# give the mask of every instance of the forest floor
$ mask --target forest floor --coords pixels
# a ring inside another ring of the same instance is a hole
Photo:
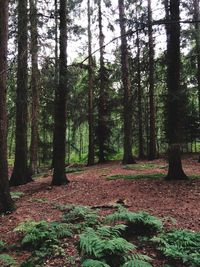
[[[196,178],[185,181],[168,182],[161,178],[145,178],[149,174],[166,174],[167,170],[167,163],[163,160],[157,160],[152,162],[140,161],[130,169],[117,161],[90,167],[84,167],[82,171],[68,174],[69,184],[65,186],[55,187],[50,187],[51,178],[50,173],[46,174],[32,182],[26,185],[11,189],[12,192],[21,192],[25,193],[16,201],[16,211],[11,214],[0,217],[0,239],[11,245],[18,242],[20,238],[19,233],[12,231],[18,224],[26,220],[36,220],[57,221],[63,212],[54,206],[74,204],[72,205],[79,205],[95,206],[97,205],[108,206],[108,209],[101,208],[100,213],[105,214],[113,211],[112,205],[120,201],[126,204],[130,211],[145,211],[160,218],[165,218],[165,225],[168,229],[173,227],[192,230],[196,231],[200,231],[200,179]],[[54,266],[79,267],[78,263],[79,259],[75,245],[76,236],[67,241],[65,248],[66,253],[76,264],[68,264],[64,263],[62,258],[54,258],[47,261],[43,266]],[[184,170],[188,176],[200,176],[200,166],[194,158],[183,159]],[[150,248],[141,248],[141,252],[146,252],[153,260],[152,265],[156,267],[165,266],[166,262],[157,252]],[[11,249],[8,253],[16,258],[18,262],[24,261],[31,252],[17,251]],[[143,179],[117,179],[109,180],[111,175],[132,175],[145,174]],[[170,218],[176,219],[176,224],[174,227],[173,222]]]

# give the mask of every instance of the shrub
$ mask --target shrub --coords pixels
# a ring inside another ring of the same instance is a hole
[[[133,234],[140,235],[150,235],[155,234],[155,233],[160,231],[163,227],[162,221],[158,218],[154,216],[152,216],[146,212],[141,211],[137,212],[131,212],[124,208],[120,208],[116,213],[111,214],[106,217],[106,221],[122,221],[127,226],[127,230],[126,233],[128,236]]]
[[[95,211],[88,207],[84,206],[73,206],[73,207],[62,215],[62,217],[63,221],[68,223],[77,224],[76,227],[81,229],[82,230],[86,228],[87,227],[92,227],[100,224],[100,219],[96,211]]]
[[[174,230],[167,233],[164,233],[152,239],[152,240],[158,244],[158,249],[166,256],[176,260],[179,260],[191,267],[195,267],[200,266],[200,234],[199,232],[195,232],[184,230]]]
[[[17,264],[15,259],[11,256],[7,254],[1,254],[0,257],[0,262],[1,266],[5,266],[4,267],[8,266],[13,267],[17,267]]]
[[[79,248],[80,246],[80,253],[82,256],[82,267],[89,266],[93,266],[90,264],[95,263],[94,267],[95,266],[100,266],[104,267],[105,266],[116,267],[124,265],[126,263],[134,262],[140,263],[142,267],[145,262],[146,264],[146,260],[150,260],[150,258],[141,254],[133,253],[136,247],[132,244],[127,241],[123,238],[121,236],[126,227],[125,225],[117,225],[112,227],[110,226],[105,226],[99,227],[96,231],[92,228],[88,228],[80,237]],[[95,259],[95,262],[91,261]],[[145,266],[151,266],[150,264]]]

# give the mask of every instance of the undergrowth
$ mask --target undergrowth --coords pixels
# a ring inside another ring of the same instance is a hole
[[[68,224],[64,223],[56,222],[51,222],[41,221],[37,222],[33,221],[27,221],[22,223],[17,227],[16,227],[14,231],[18,231],[23,233],[24,235],[21,241],[22,247],[31,251],[33,251],[31,255],[21,266],[25,267],[26,266],[34,266],[38,264],[42,264],[46,258],[50,256],[52,257],[60,256],[64,256],[65,254],[61,244],[60,239],[67,237],[71,237],[73,234]]]
[[[154,242],[158,245],[158,249],[167,257],[171,258],[175,260],[180,260],[183,264],[187,264],[187,266],[192,267],[196,267],[200,266],[200,233],[184,230],[174,230],[169,232],[165,233],[162,234],[157,237],[155,237],[151,240]]]
[[[119,210],[107,216],[106,216],[105,220],[108,222],[117,222],[121,221],[126,224],[127,228],[126,233],[127,236],[130,236],[134,234],[137,235],[152,235],[162,230],[163,226],[163,225],[162,221],[158,218],[149,214],[146,212],[141,211],[137,212],[131,212],[124,208],[119,208]]]
[[[7,266],[13,267],[17,267],[17,263],[15,259],[11,256],[7,254],[0,254],[0,266],[6,267]]]
[[[62,216],[62,220],[67,223],[70,223],[76,225],[76,228],[80,230],[82,230],[86,228],[87,227],[94,227],[100,224],[100,218],[97,213],[98,212],[93,210],[89,207],[85,206],[72,206],[71,209],[68,210],[64,212]]]
[[[164,178],[166,175],[162,173],[152,173],[150,174],[134,174],[128,175],[120,174],[108,176],[107,179],[110,180],[122,179],[127,180],[125,179],[130,180],[149,179],[155,179]]]
[[[154,169],[158,168],[159,169],[163,169],[167,167],[165,166],[152,163],[147,163],[145,164],[133,164],[125,165],[124,164],[123,169],[130,170],[143,170]]]
[[[123,232],[127,226],[123,225],[117,225],[112,227],[110,226],[102,226],[96,229],[91,228],[87,228],[84,233],[80,235],[80,240],[79,244],[80,248],[80,253],[82,256],[82,265],[80,266],[87,267],[115,267],[128,266],[132,267],[135,266],[148,267],[152,266],[148,261],[152,260],[144,255],[140,254],[136,252],[136,246],[121,237]]]
[[[24,193],[22,192],[11,192],[10,195],[11,193],[11,198],[14,200],[20,199],[23,195],[24,197]]]

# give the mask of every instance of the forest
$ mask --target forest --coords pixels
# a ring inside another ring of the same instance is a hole
[[[172,267],[200,267],[200,0],[10,0],[0,0],[0,266],[5,267]]]

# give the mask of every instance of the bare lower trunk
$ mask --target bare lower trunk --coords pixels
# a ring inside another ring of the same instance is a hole
[[[178,23],[175,24],[171,23],[166,26],[167,34],[167,85],[168,89],[167,108],[167,133],[169,141],[169,166],[168,173],[166,179],[169,180],[180,180],[188,178],[183,171],[181,161],[181,151],[180,146],[182,139],[183,134],[182,129],[183,129],[184,107],[183,108],[184,103],[182,97],[184,94],[180,85],[180,71],[181,67],[180,48],[180,24]],[[179,10],[180,0],[166,0],[165,6],[167,18],[168,20],[179,21]]]
[[[7,149],[7,116],[6,101],[7,83],[6,85],[7,75],[7,51],[8,29],[8,0],[3,0],[5,1],[0,0],[0,63],[1,61],[0,68],[0,212],[8,212],[14,210],[14,205],[10,195],[8,177]]]
[[[32,114],[31,120],[32,118],[31,125],[31,135],[30,156],[30,170],[31,174],[34,174],[38,172],[38,127],[39,105],[39,80],[38,59],[38,39],[37,18],[37,1],[33,0],[29,0],[30,4],[30,11],[31,33],[31,46],[32,68],[31,80],[32,98]]]
[[[28,183],[32,180],[28,168],[27,132],[28,116],[28,71],[27,67],[28,45],[28,40],[27,29],[28,25],[27,8],[27,0],[19,0],[18,3],[18,59],[17,82],[17,86],[16,109],[16,134],[15,141],[16,139],[15,155],[15,159],[13,171],[10,180],[10,186],[16,186]]]
[[[91,41],[92,43],[91,26],[91,13],[90,0],[88,0],[88,7],[87,5],[88,11],[88,53],[89,57],[88,61],[88,118],[89,132],[89,136],[88,155],[88,165],[93,165],[94,163],[94,117],[93,94],[93,75],[92,64],[93,66],[92,54]]]
[[[67,0],[60,0],[60,47],[59,70],[59,83],[56,94],[55,109],[55,120],[53,152],[53,157],[54,161],[53,164],[54,170],[53,174],[52,185],[60,186],[68,183],[69,181],[66,176],[65,167],[66,145],[66,108],[67,86],[66,74],[67,66],[67,14]]]
[[[181,152],[180,145],[176,145],[174,144],[170,146],[169,151],[169,156],[168,154],[169,160],[169,166],[168,173],[166,177],[166,180],[183,180],[187,179],[187,177],[183,170],[182,166],[181,157]]]
[[[149,101],[150,121],[150,135],[149,150],[149,154],[148,156],[149,160],[153,160],[156,159],[157,155],[156,148],[156,126],[155,109],[154,90],[154,49],[153,36],[152,19],[152,15],[151,0],[148,0],[148,20],[149,24],[148,28],[149,42]]]
[[[124,92],[124,149],[123,162],[124,164],[128,164],[135,163],[135,161],[132,152],[132,102],[132,98],[131,87],[129,70],[128,53],[127,43],[126,36],[125,21],[124,4],[124,0],[118,0],[119,8],[119,19],[120,23],[121,41],[121,62],[122,80]]]

